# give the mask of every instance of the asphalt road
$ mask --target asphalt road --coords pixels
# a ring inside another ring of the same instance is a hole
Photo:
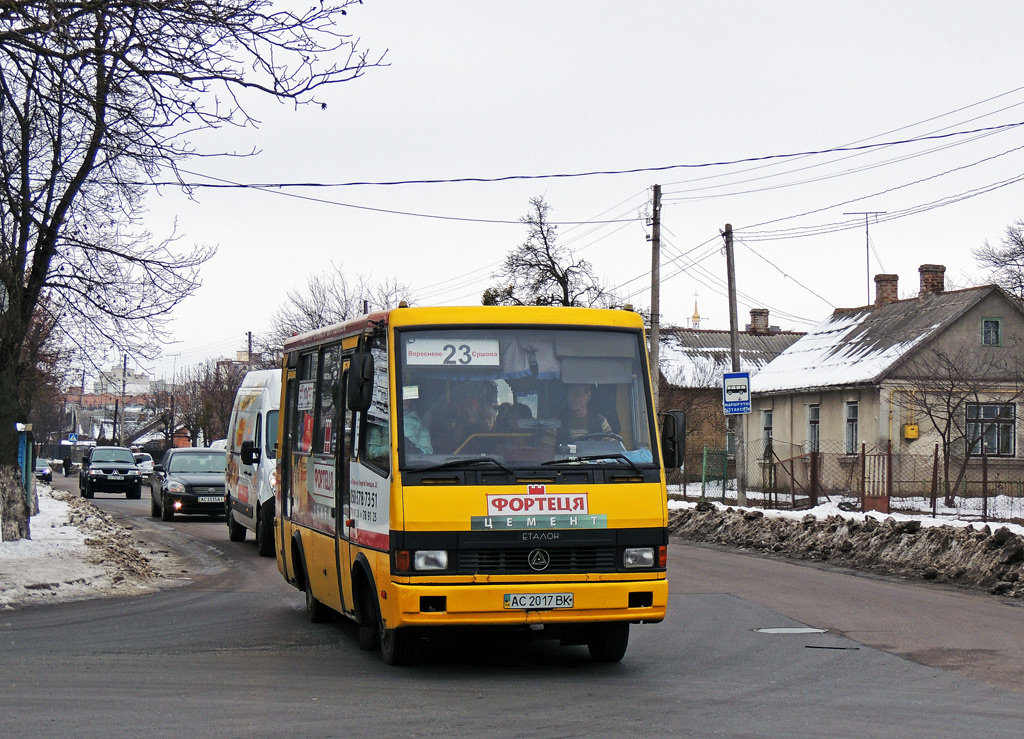
[[[1024,727],[1020,653],[1024,610],[995,598],[861,576],[726,551],[674,543],[670,553],[671,601],[664,624],[633,627],[629,651],[621,664],[595,665],[582,648],[481,636],[439,640],[416,666],[386,667],[377,654],[359,651],[355,627],[346,623],[312,625],[305,619],[301,595],[282,580],[273,561],[256,556],[254,542],[231,543],[222,520],[154,521],[148,517],[148,500],[128,501],[100,495],[95,504],[131,519],[140,538],[180,550],[187,585],[151,595],[36,607],[0,614],[0,715],[5,736],[544,736],[721,736],[905,737],[1020,736]],[[806,627],[828,628],[823,633],[768,633],[758,630]]]

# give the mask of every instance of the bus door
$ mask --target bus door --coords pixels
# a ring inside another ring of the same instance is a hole
[[[347,406],[348,364],[345,360],[341,376],[339,401],[336,405],[336,414],[338,419],[335,461],[336,479],[335,499],[336,527],[336,562],[339,591],[341,595],[343,610],[352,615],[354,601],[352,592],[351,567],[350,523],[349,519],[350,497],[349,463],[352,456],[352,447],[355,415]]]
[[[374,361],[374,380],[371,406],[367,411],[354,414],[355,433],[353,437],[354,458],[349,467],[349,492],[345,534],[353,548],[353,558],[359,548],[384,553],[386,560],[390,547],[391,450],[393,426],[391,422],[389,376],[386,349],[376,345],[371,351]]]
[[[295,369],[287,369],[284,374],[286,399],[282,411],[282,421],[278,426],[278,457],[279,465],[277,470],[276,509],[279,520],[275,529],[277,533],[277,551],[283,554],[285,564],[281,574],[287,575],[291,550],[283,521],[291,519],[293,503],[293,487],[291,483],[291,448],[290,431],[296,392]],[[291,563],[293,573],[295,563]]]

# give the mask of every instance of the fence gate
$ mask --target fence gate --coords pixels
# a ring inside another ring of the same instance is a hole
[[[718,497],[722,503],[726,503],[725,499],[727,483],[727,476],[728,454],[726,450],[711,449],[705,446],[703,452],[701,491],[701,498]]]
[[[877,511],[887,514],[891,513],[892,471],[891,441],[885,453],[866,454],[866,445],[862,443],[861,454],[861,483],[862,511]]]

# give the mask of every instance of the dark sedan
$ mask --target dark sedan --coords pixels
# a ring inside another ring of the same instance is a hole
[[[223,516],[224,512],[226,454],[221,450],[198,448],[175,448],[167,451],[160,464],[154,466],[154,474],[150,482],[151,498],[151,515],[170,522],[176,514],[201,514]]]
[[[34,470],[34,475],[36,479],[49,483],[52,482],[52,472],[48,462],[42,459],[36,459]]]

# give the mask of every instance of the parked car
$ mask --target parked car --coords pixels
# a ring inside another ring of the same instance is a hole
[[[204,448],[174,448],[167,451],[160,463],[154,466],[154,473],[150,481],[151,501],[151,515],[166,521],[172,521],[175,514],[201,514],[222,516],[225,512],[225,467],[226,457],[223,451]]]
[[[36,479],[46,482],[52,482],[52,471],[47,461],[43,459],[38,459],[35,461],[34,474]]]
[[[82,467],[79,473],[79,489],[84,498],[93,498],[96,492],[123,493],[130,499],[141,499],[142,474],[130,449],[116,446],[98,446],[93,448],[83,457]]]

